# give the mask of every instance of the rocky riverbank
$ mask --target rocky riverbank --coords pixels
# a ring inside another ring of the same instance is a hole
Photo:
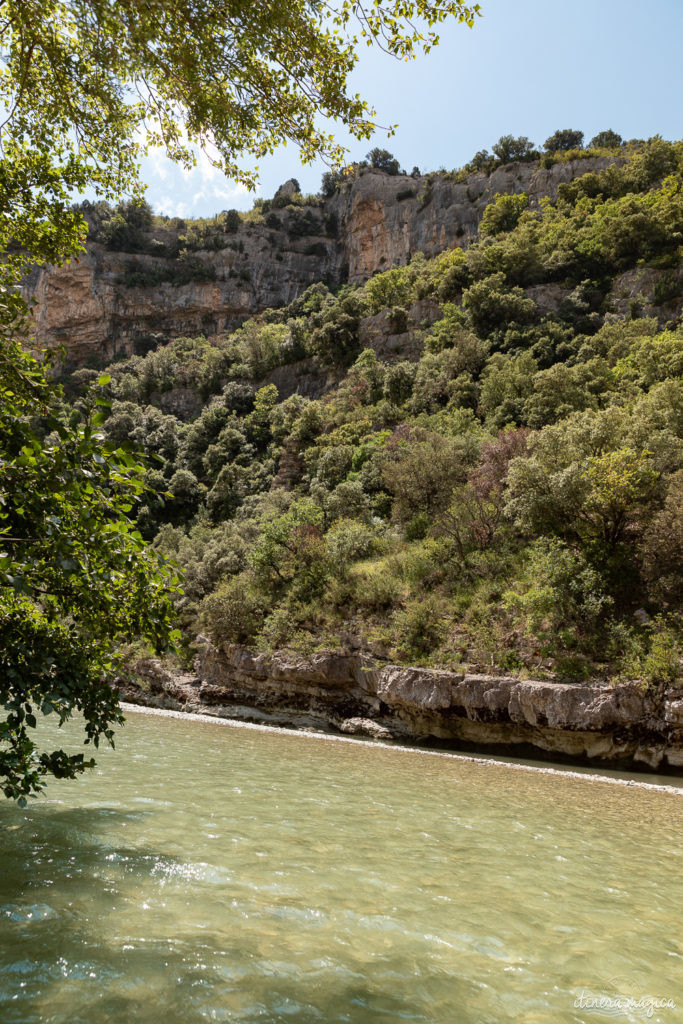
[[[192,673],[173,673],[153,659],[137,661],[128,679],[117,681],[122,698],[136,704],[268,724],[446,746],[452,749],[473,750],[683,772],[683,691],[677,690],[646,691],[636,682],[613,685],[597,682],[581,684],[530,680],[390,665],[378,666],[360,656],[321,653],[305,658],[285,652],[267,655],[236,646],[218,649],[208,642],[203,642]]]

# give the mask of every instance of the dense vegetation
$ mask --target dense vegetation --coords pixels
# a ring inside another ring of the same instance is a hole
[[[485,210],[478,243],[374,276],[364,287],[344,286],[336,295],[319,283],[286,308],[267,311],[227,337],[182,339],[111,366],[111,413],[104,426],[110,444],[140,444],[149,458],[147,497],[136,514],[140,531],[155,548],[178,562],[186,577],[178,606],[189,646],[197,631],[208,631],[216,642],[302,649],[353,647],[402,662],[492,668],[572,678],[631,675],[654,685],[677,677],[681,594],[683,371],[681,244],[683,239],[683,146],[656,139],[630,150],[629,159],[561,186],[557,200],[532,211],[525,196],[501,196]],[[642,296],[617,309],[612,290],[616,277],[637,268],[651,268],[657,316],[641,317]],[[268,376],[286,364],[294,393],[282,397]],[[387,357],[386,336],[397,334],[416,358]],[[316,398],[296,394],[297,373],[318,389]],[[68,381],[73,395],[95,374],[82,369]]]
[[[41,751],[32,737],[38,714],[57,713],[61,724],[77,709],[82,712],[87,740],[111,739],[111,725],[121,719],[116,700],[105,681],[113,641],[132,630],[163,645],[169,636],[167,575],[127,518],[129,493],[138,493],[138,469],[134,460],[102,440],[95,406],[106,399],[88,394],[64,421],[57,414],[62,391],[45,376],[49,362],[22,350],[31,347],[28,307],[19,290],[26,273],[46,264],[59,265],[82,254],[88,224],[71,199],[88,192],[120,206],[102,211],[109,239],[137,252],[151,215],[143,204],[119,203],[124,198],[142,199],[139,160],[154,145],[188,168],[194,165],[196,146],[228,176],[253,186],[258,170],[248,164],[289,141],[298,145],[304,163],[322,154],[338,166],[346,150],[319,123],[319,115],[341,124],[358,140],[372,137],[374,110],[346,85],[362,40],[406,61],[438,44],[437,26],[450,17],[471,26],[479,11],[456,0],[374,0],[361,6],[352,0],[320,5],[298,0],[285,5],[224,4],[207,0],[202,5],[58,0],[45,4],[3,1],[0,148],[0,571],[0,700],[0,787],[23,804],[42,787],[44,776],[73,777],[86,767],[82,755]],[[156,268],[144,275],[131,260],[123,276],[137,284],[212,279],[206,265],[179,250],[181,266]],[[225,216],[225,229],[235,230],[235,217]]]

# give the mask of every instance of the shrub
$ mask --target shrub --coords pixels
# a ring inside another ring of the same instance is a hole
[[[631,634],[628,638],[629,642],[621,663],[622,673],[630,678],[641,679],[645,689],[682,684],[683,648],[681,644],[681,622],[672,616],[658,615],[634,636]]]
[[[397,640],[396,649],[404,660],[410,660],[422,657],[435,649],[443,640],[446,630],[442,607],[436,597],[432,596],[421,600],[413,601],[407,608],[394,614],[393,625]]]
[[[493,202],[486,206],[479,228],[479,233],[481,237],[492,236],[511,231],[516,227],[523,212],[529,206],[529,198],[527,192],[515,195],[505,195],[497,194]]]
[[[519,591],[507,591],[503,596],[503,605],[523,626],[528,635],[537,639],[553,654],[572,647],[581,640],[594,641],[596,627],[613,602],[605,590],[601,576],[587,561],[582,553],[553,538],[541,538],[533,543],[525,554],[526,569]]]
[[[394,607],[401,599],[401,587],[399,581],[393,576],[385,571],[374,569],[367,572],[358,572],[355,578],[355,600],[358,606],[369,611],[382,611]]]
[[[326,546],[329,559],[335,575],[344,577],[350,566],[354,562],[367,557],[373,552],[376,544],[376,533],[374,528],[363,522],[352,519],[340,518],[326,534]]]
[[[637,574],[635,548],[652,516],[661,488],[662,469],[680,457],[680,445],[665,430],[660,433],[650,425],[647,449],[643,447],[642,432],[646,421],[641,413],[634,415],[618,407],[602,411],[575,413],[556,424],[546,427],[530,440],[527,455],[512,462],[509,470],[507,512],[521,528],[539,534],[552,534],[580,546],[593,563],[610,572],[614,584],[631,597]]]
[[[446,505],[455,483],[464,478],[466,471],[460,448],[454,441],[419,430],[408,432],[401,428],[387,446],[382,465],[382,474],[385,487],[394,495],[394,514],[400,522],[406,523],[422,512],[432,514]]]
[[[493,169],[493,165],[495,162],[495,157],[486,150],[479,150],[474,156],[467,166],[468,170],[483,172],[489,172]]]
[[[523,425],[527,400],[532,393],[535,377],[538,367],[530,353],[525,352],[515,357],[498,353],[489,359],[482,374],[479,409],[486,418],[487,424],[498,430],[510,424]]]
[[[535,303],[527,297],[521,288],[509,288],[506,283],[504,273],[495,273],[473,284],[463,293],[463,306],[469,314],[472,325],[477,334],[486,338],[492,337],[497,332],[508,330],[512,324],[530,324],[538,317]]]
[[[683,601],[683,471],[679,471],[670,479],[664,504],[648,525],[642,538],[639,551],[643,573],[650,595],[656,600],[666,602],[674,606]]]
[[[351,469],[353,451],[353,447],[349,445],[341,445],[323,448],[317,463],[317,479],[328,488],[332,489],[346,478]]]
[[[321,188],[321,195],[325,198],[331,198],[339,188],[344,179],[344,174],[340,171],[334,172],[325,172],[322,177]]]
[[[297,623],[291,609],[287,607],[277,607],[264,621],[260,633],[260,639],[264,640],[270,649],[276,649],[287,645],[295,635]]]
[[[416,372],[415,364],[405,361],[401,361],[388,367],[385,373],[384,381],[383,394],[386,399],[396,405],[401,405],[411,398]]]
[[[313,332],[311,341],[313,348],[324,364],[334,367],[348,365],[356,355],[359,347],[359,331],[360,321],[365,312],[363,297],[352,290],[341,294],[338,298],[321,311],[321,323]]]
[[[374,276],[367,283],[365,287],[365,294],[372,313],[379,312],[387,307],[398,306],[404,306],[411,301],[413,282],[416,274],[409,266],[396,268]]]
[[[289,328],[284,324],[266,324],[256,318],[249,320],[233,333],[230,348],[230,353],[236,362],[246,367],[249,376],[254,379],[262,377],[277,365],[283,361],[283,348],[289,339]]]
[[[145,248],[145,233],[152,227],[152,210],[147,201],[143,200],[139,202],[129,201],[119,203],[110,219],[104,221],[99,232],[99,239],[111,250],[138,251]]]
[[[579,150],[583,148],[584,135],[582,131],[566,129],[564,130],[559,130],[546,139],[544,144],[544,148],[547,152],[566,151],[574,149]]]
[[[218,645],[240,643],[247,643],[253,639],[261,627],[265,610],[264,604],[248,574],[242,574],[225,582],[212,594],[205,598],[200,607],[200,618],[214,643]]]
[[[169,507],[169,519],[173,522],[187,522],[196,512],[205,493],[205,489],[199,482],[193,473],[185,469],[179,469],[173,475],[168,485],[168,490],[171,496]]]

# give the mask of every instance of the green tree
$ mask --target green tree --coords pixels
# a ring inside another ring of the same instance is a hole
[[[392,176],[398,175],[400,170],[399,161],[386,149],[375,147],[368,153],[366,158],[372,167],[383,171]]]
[[[533,159],[537,155],[533,149],[533,145],[527,137],[515,137],[511,135],[505,135],[500,138],[492,147],[494,154],[498,160],[504,163],[508,163],[513,161]]]
[[[192,163],[191,143],[205,146],[210,138],[216,163],[229,175],[253,184],[255,175],[235,155],[259,159],[287,140],[298,146],[305,161],[322,154],[338,163],[345,150],[320,126],[319,113],[344,125],[356,139],[369,138],[374,130],[374,111],[346,83],[358,59],[358,38],[377,43],[398,59],[408,59],[438,43],[437,25],[451,16],[472,26],[479,8],[456,0],[372,1],[340,0],[327,6],[300,0],[287,4],[226,4],[214,0],[198,5],[151,0],[143,5],[127,0],[114,4],[99,0],[8,0],[3,6],[2,49],[6,70],[0,85],[0,103],[11,115],[2,132],[11,145],[4,151],[4,164],[44,177],[26,203],[38,204],[53,188],[53,174],[61,188],[82,187],[89,181],[116,196],[135,179],[138,160],[147,143],[163,146],[172,157]]]
[[[565,151],[583,148],[584,133],[578,130],[564,129],[566,130],[558,130],[545,140],[544,147],[548,152]]]
[[[5,340],[0,353],[0,700],[7,715],[0,723],[0,785],[5,794],[22,802],[41,789],[45,775],[71,779],[93,764],[81,754],[68,755],[62,750],[40,751],[31,735],[38,714],[55,714],[61,725],[76,710],[83,713],[86,741],[97,746],[101,737],[112,740],[112,726],[123,721],[116,697],[105,679],[111,670],[114,645],[141,635],[161,648],[171,640],[173,577],[156,554],[145,549],[143,540],[127,515],[143,494],[142,469],[128,453],[105,442],[98,429],[106,413],[93,397],[80,404],[78,422],[68,427],[54,409],[61,391],[46,381],[41,365]],[[38,436],[33,425],[39,417],[46,437]]]
[[[606,130],[600,132],[590,140],[589,144],[591,148],[602,148],[617,149],[623,144],[623,140],[621,136],[612,130]]]
[[[667,429],[656,424],[645,409],[632,411],[614,407],[603,411],[578,412],[544,429],[531,440],[525,457],[515,459],[511,465],[508,480],[508,512],[522,528],[538,534],[553,534],[571,543],[577,543],[596,564],[635,568],[635,546],[644,533],[661,497],[664,476],[679,464],[681,444]]]
[[[386,447],[382,465],[382,474],[384,485],[394,496],[393,512],[396,519],[405,524],[422,514],[431,516],[446,507],[455,484],[464,481],[467,470],[467,463],[461,447],[455,439],[446,439],[418,428],[401,427]]]

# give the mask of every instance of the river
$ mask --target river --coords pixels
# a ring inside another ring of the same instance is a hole
[[[25,810],[0,804],[0,1022],[8,1024],[190,1024],[208,1021],[372,1024],[376,1022],[442,1024],[561,1024],[565,1022],[656,1021],[672,1024],[683,1019],[681,793],[448,756],[132,712],[113,749],[100,750],[97,769],[76,782],[50,784],[45,796]]]

